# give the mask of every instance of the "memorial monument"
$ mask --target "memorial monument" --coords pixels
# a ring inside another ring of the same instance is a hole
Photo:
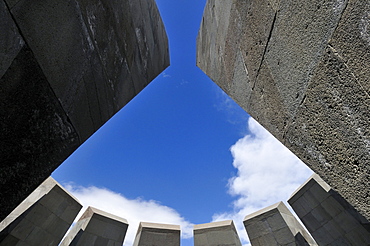
[[[228,1],[208,0],[205,9],[197,40],[197,65],[233,99],[282,143],[287,147],[344,198],[368,220],[370,219],[370,174],[369,170],[370,156],[370,115],[369,111],[370,99],[370,16],[370,1],[342,0],[318,1],[268,0]]]
[[[168,41],[164,27],[154,0],[95,0],[89,1],[81,0],[71,1],[44,0],[26,1],[0,0],[0,127],[1,131],[0,142],[0,222],[65,160],[79,146],[169,65]]]
[[[8,246],[21,245],[28,246],[51,245],[58,245],[61,240],[73,222],[82,207],[76,198],[75,198],[51,177],[49,177],[3,220],[0,223],[0,246]]]
[[[234,224],[232,220],[226,220],[228,221],[223,221],[208,223],[204,224],[194,225],[194,246],[217,246],[221,245],[236,246],[242,246],[237,232]]]
[[[345,246],[358,245],[370,245],[370,225],[367,220],[356,211],[352,206],[327,184],[316,174],[313,174],[305,183],[294,192],[288,201],[290,205],[319,245],[341,245]]]
[[[306,231],[303,227],[283,203],[280,202],[246,216],[244,220],[244,225],[252,246],[269,246],[278,245],[291,246],[295,245],[300,246],[313,246],[317,245],[316,243]]]
[[[160,224],[156,223],[140,222],[139,226],[133,246],[180,246],[180,225]]]
[[[115,245],[120,246],[123,244],[126,234],[128,226],[127,220],[92,207],[88,207],[84,213],[59,245],[62,246],[94,246]]]

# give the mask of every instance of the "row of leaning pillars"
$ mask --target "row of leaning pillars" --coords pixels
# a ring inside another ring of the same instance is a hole
[[[321,245],[342,245],[346,246],[357,245],[370,245],[370,233],[364,218],[343,198],[315,173],[293,193],[288,201],[294,211],[298,215],[299,220],[282,201],[248,215],[244,219],[243,223],[252,246],[263,246],[284,245],[288,246]],[[74,245],[88,246],[93,245],[99,246],[122,245],[129,225],[128,220],[89,206],[76,223],[70,228],[82,206],[78,200],[53,179],[49,177],[0,223],[0,246],[7,246],[20,245],[24,246],[49,245],[59,245],[63,246]],[[195,246],[201,246],[242,245],[233,220],[222,221],[196,225],[193,229]],[[179,225],[141,222],[137,231],[134,246],[179,246],[181,230]]]

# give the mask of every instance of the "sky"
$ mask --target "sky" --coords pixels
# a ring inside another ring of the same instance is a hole
[[[192,231],[193,225],[223,220],[233,219],[243,244],[250,245],[242,223],[243,218],[250,213],[280,201],[286,201],[293,192],[297,188],[311,175],[311,171],[288,150],[267,132],[230,98],[195,65],[196,37],[199,29],[206,0],[156,0],[169,38],[171,65],[72,154],[51,176],[68,189],[84,206],[81,213],[90,205],[129,220],[129,226],[124,245],[131,246],[136,233],[139,221],[174,224],[181,225],[182,233],[181,246],[193,245]]]

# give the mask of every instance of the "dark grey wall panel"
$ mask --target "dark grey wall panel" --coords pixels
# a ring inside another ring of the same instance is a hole
[[[26,1],[0,0],[0,33],[7,34],[0,37],[0,121],[1,128],[0,143],[0,182],[2,188],[0,192],[0,221],[33,190],[80,145],[169,65],[168,42],[164,26],[154,0],[116,0],[112,1],[102,0],[64,0],[60,1],[46,0]]]

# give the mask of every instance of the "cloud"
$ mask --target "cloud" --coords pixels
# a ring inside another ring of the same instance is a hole
[[[193,224],[185,220],[178,212],[171,208],[160,204],[159,202],[152,200],[146,200],[139,198],[133,199],[129,199],[120,194],[104,188],[100,188],[93,186],[87,187],[77,186],[72,184],[64,185],[68,191],[72,193],[82,204],[84,206],[80,213],[76,219],[77,221],[89,205],[115,215],[126,219],[129,224],[128,230],[125,238],[124,245],[132,245],[138,228],[139,221],[181,225],[181,230],[182,238],[192,238],[192,232]]]
[[[162,75],[163,78],[168,78],[173,77],[165,72],[163,72]]]
[[[229,179],[228,186],[228,193],[236,198],[232,204],[233,211],[213,215],[213,221],[217,221],[229,219],[233,219],[237,228],[244,245],[249,245],[248,239],[242,222],[245,216],[251,213],[280,201],[287,201],[288,197],[313,173],[310,169],[252,118],[248,119],[248,126],[250,133],[237,141],[230,149],[233,157],[233,165],[237,170],[237,175]]]

